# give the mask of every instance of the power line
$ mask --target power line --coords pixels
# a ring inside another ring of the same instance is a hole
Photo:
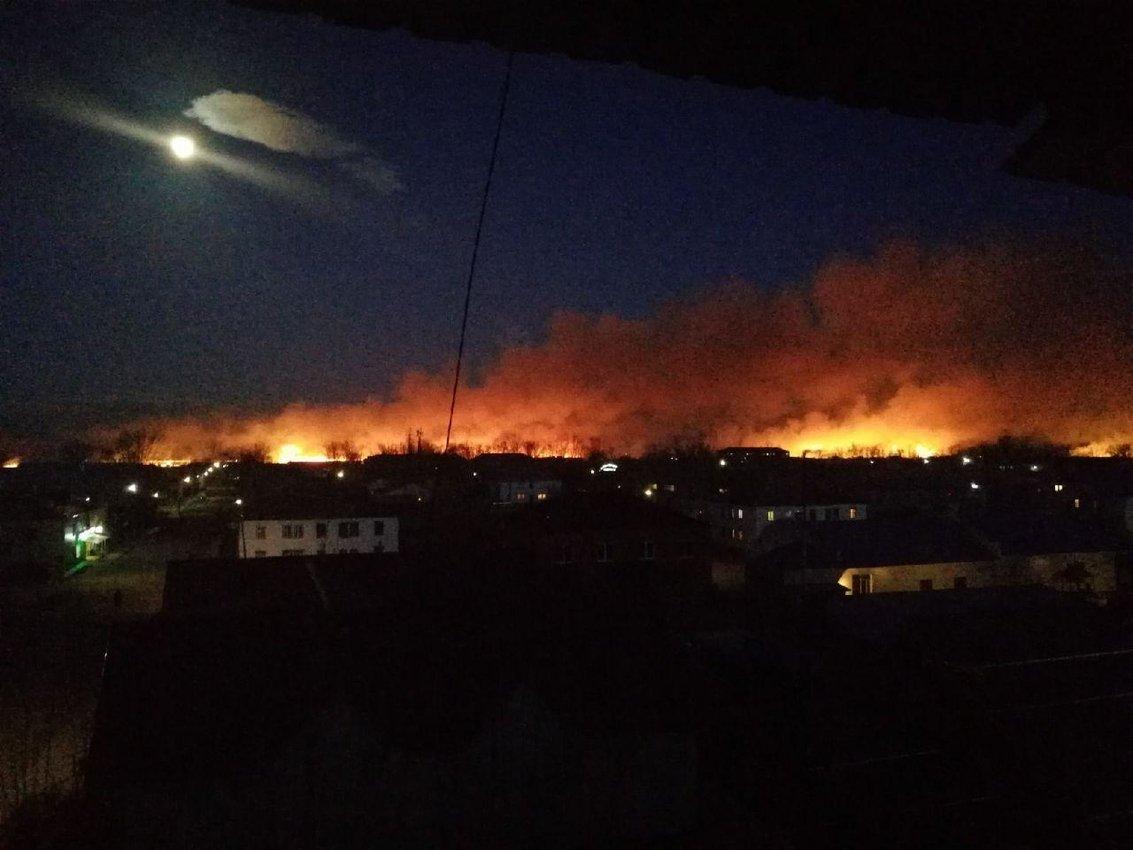
[[[501,91],[499,109],[485,185],[476,228],[470,265],[467,280],[450,408],[444,447],[445,454],[449,450],[463,356],[470,305],[470,301],[477,262],[483,223],[496,163],[498,146],[500,138],[509,89],[514,55],[514,51],[509,51]]]

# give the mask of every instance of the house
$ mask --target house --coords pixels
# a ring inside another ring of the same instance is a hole
[[[646,499],[614,493],[584,494],[534,507],[514,517],[509,530],[515,539],[525,540],[535,547],[537,563],[548,565],[567,565],[592,567],[645,564],[657,567],[686,567],[690,569],[703,567],[707,554],[707,539],[702,525]]]
[[[57,574],[81,561],[101,555],[107,536],[106,508],[90,509],[88,505],[72,506],[47,498],[24,494],[0,497],[0,579],[43,577]]]
[[[878,593],[1039,586],[1068,591],[1086,591],[1103,601],[1115,591],[1117,550],[1112,544],[1051,534],[1045,538],[1028,538],[1022,526],[1006,545],[989,540],[976,529],[949,519],[918,516],[905,518],[865,520],[859,523],[797,523],[779,528],[767,551],[757,556],[749,569],[749,581],[779,576],[784,586],[802,589],[842,588],[841,593],[857,596]]]
[[[493,502],[498,505],[515,505],[528,504],[543,501],[561,495],[563,482],[553,479],[535,480],[527,479],[498,481],[493,483],[496,497]]]
[[[64,541],[74,545],[74,555],[76,560],[94,560],[104,554],[106,543],[109,538],[108,533],[107,507],[103,506],[91,508],[88,502],[81,505],[73,505],[68,511],[68,515],[64,522]]]
[[[860,501],[787,502],[738,494],[721,496],[714,499],[687,499],[680,502],[682,513],[707,524],[711,528],[713,538],[750,551],[759,550],[761,535],[774,523],[786,521],[827,522],[866,520],[868,516],[868,505]]]
[[[296,498],[277,500],[273,503],[244,505],[238,528],[237,555],[241,558],[259,558],[289,556],[397,552],[399,545],[399,520],[393,516],[379,516],[366,502],[338,499]]]

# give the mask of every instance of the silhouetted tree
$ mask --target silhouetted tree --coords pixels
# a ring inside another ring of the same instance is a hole
[[[126,429],[118,433],[114,440],[111,448],[112,458],[115,462],[126,463],[147,463],[151,461],[153,450],[161,435],[156,431],[144,428]]]
[[[329,460],[334,460],[357,461],[361,459],[361,452],[352,441],[333,441],[329,442],[324,445],[324,452]]]
[[[252,445],[241,448],[237,453],[236,458],[239,463],[267,463],[270,459],[270,452],[266,444],[262,443],[257,443]]]

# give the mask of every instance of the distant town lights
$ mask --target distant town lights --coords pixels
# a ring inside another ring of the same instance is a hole
[[[1054,491],[1057,492],[1062,492],[1064,488],[1062,484],[1057,482],[1054,486]]]
[[[125,490],[132,494],[136,494],[138,491],[138,483],[131,483],[126,486]]]
[[[156,499],[161,497],[160,496],[160,492],[156,491],[152,493],[152,497]]]
[[[238,499],[235,499],[234,503],[236,506],[240,506],[243,504],[243,500],[240,498],[236,498]]]
[[[974,481],[970,483],[970,488],[973,490],[978,490],[982,487],[981,486],[980,484]]]
[[[338,479],[342,479],[345,477],[345,473],[343,470],[339,470],[338,472],[337,470],[336,476]]]
[[[966,455],[961,457],[962,465],[968,465],[973,462],[971,457]]]
[[[719,461],[719,465],[722,467],[727,466],[727,462],[726,458],[720,458]]]
[[[191,476],[185,476],[183,479],[183,483],[187,484],[191,484],[192,480]]]

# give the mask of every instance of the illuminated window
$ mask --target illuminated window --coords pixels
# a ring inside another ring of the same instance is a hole
[[[526,501],[526,493],[518,492],[515,497],[517,501]]]
[[[737,518],[739,519],[743,519],[743,509],[738,507],[737,512]]]
[[[540,492],[535,495],[538,501],[546,500],[548,495],[546,492]]]
[[[1076,497],[1073,501],[1074,506],[1075,510],[1080,508],[1080,499]]]
[[[775,521],[775,510],[767,510],[766,514],[767,522],[771,522]]]
[[[654,560],[654,553],[655,553],[653,541],[647,540],[643,542],[643,548],[642,559],[645,560],[650,561]]]
[[[255,528],[255,539],[261,540],[266,539],[266,527],[261,525]]]
[[[858,509],[855,507],[850,507],[848,510],[848,518],[852,520],[858,518]]]
[[[852,576],[852,594],[856,596],[870,594],[872,590],[871,574],[856,574]]]
[[[1055,484],[1054,487],[1055,492],[1061,492],[1063,489],[1063,485],[1061,484]]]

